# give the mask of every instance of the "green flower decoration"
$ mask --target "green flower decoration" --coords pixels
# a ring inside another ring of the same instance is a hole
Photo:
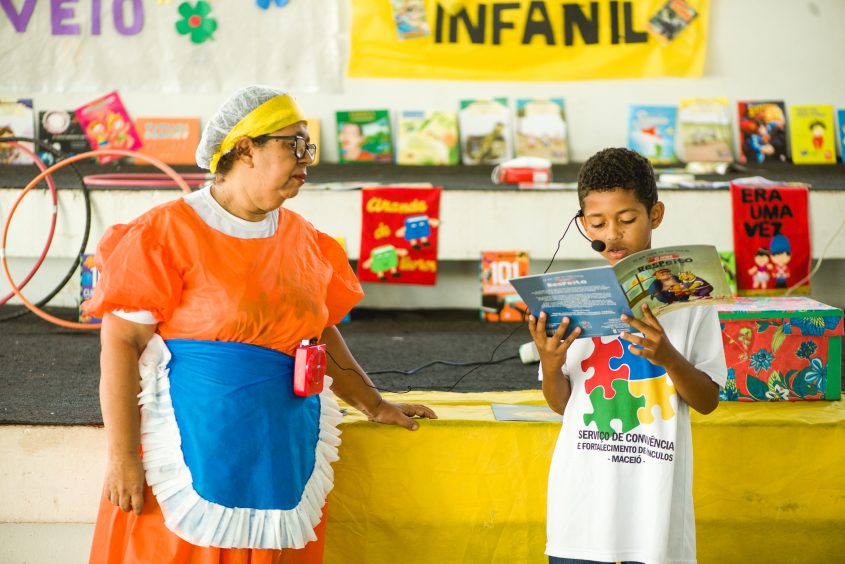
[[[217,27],[217,21],[207,16],[211,11],[211,7],[206,1],[199,0],[194,7],[188,2],[184,2],[179,5],[178,10],[183,18],[175,24],[176,29],[180,34],[185,35],[190,34],[192,43],[200,44],[211,38]]]

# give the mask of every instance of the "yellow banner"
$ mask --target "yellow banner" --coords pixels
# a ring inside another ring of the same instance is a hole
[[[350,77],[480,80],[551,81],[665,77],[696,77],[701,75],[704,64],[710,0],[602,0],[587,2],[550,0],[353,0],[351,55],[348,73]]]

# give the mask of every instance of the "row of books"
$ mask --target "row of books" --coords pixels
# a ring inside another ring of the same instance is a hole
[[[515,157],[541,157],[555,164],[568,164],[570,156],[565,104],[562,98],[516,99],[514,112],[505,98],[462,100],[458,111],[408,110],[397,112],[395,126],[389,109],[336,112],[335,140],[340,163],[389,162],[405,165],[497,164]],[[728,162],[736,159],[743,164],[791,160],[797,164],[836,163],[836,134],[845,144],[845,109],[837,110],[838,128],[830,105],[793,105],[787,110],[784,101],[739,101],[736,106],[737,139],[733,132],[730,107],[726,97],[682,99],[678,105],[631,105],[628,124],[628,146],[660,166],[680,162]],[[133,121],[115,91],[73,110],[45,110],[34,112],[31,100],[0,100],[0,137],[13,135],[37,138],[65,154],[75,154],[97,148],[134,150],[169,164],[193,164],[200,133],[199,117],[141,117]],[[31,164],[29,157],[10,144],[0,144],[0,164]],[[320,146],[320,119],[308,119],[311,137]],[[45,163],[53,162],[52,153],[41,150],[38,155]],[[104,163],[119,157],[103,156],[99,160]]]
[[[738,101],[736,107],[738,137],[736,141],[736,157],[739,162],[754,164],[775,161],[785,162],[789,160],[797,164],[828,164],[836,162],[836,140],[838,131],[841,146],[845,146],[845,109],[837,110],[839,129],[835,128],[833,107],[829,105],[793,105],[787,110],[784,101],[768,100],[764,101]],[[678,162],[726,162],[734,160],[733,134],[729,101],[723,97],[682,99],[678,106],[631,105],[628,132],[628,147],[648,158],[655,164],[672,164]]]

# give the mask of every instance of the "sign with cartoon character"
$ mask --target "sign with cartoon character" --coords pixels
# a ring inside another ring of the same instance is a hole
[[[731,183],[734,226],[734,250],[736,258],[736,271],[738,294],[743,295],[782,295],[791,287],[795,293],[809,294],[810,284],[807,278],[810,268],[811,256],[808,211],[808,187],[803,185],[747,185]]]
[[[437,275],[437,240],[440,222],[439,217],[440,188],[417,188],[380,187],[363,189],[362,194],[362,233],[358,277],[363,282],[375,282],[409,284],[435,285]]]

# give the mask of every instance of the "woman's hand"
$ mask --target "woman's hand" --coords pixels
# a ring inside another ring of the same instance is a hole
[[[140,455],[136,454],[130,455],[109,456],[104,489],[104,494],[112,504],[120,507],[122,511],[127,512],[131,510],[137,515],[141,514],[143,507],[143,500],[145,479],[143,466]]]
[[[414,404],[394,403],[381,399],[379,403],[368,415],[369,420],[384,424],[397,425],[404,427],[412,431],[418,430],[419,424],[410,417],[421,417],[431,419],[437,419],[437,416],[433,410],[426,406],[418,404]]]

